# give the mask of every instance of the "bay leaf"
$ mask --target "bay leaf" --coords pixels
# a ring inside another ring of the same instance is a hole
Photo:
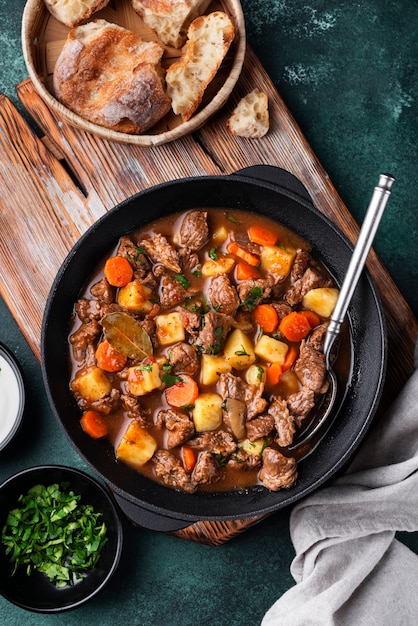
[[[104,330],[105,337],[114,348],[129,358],[134,359],[142,359],[153,354],[153,346],[150,337],[137,320],[125,313],[121,312],[114,312],[106,315],[102,318],[100,322]]]

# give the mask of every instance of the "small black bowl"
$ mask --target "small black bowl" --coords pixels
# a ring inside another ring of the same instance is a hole
[[[33,572],[28,576],[24,567],[18,569],[15,574],[11,575],[12,568],[4,546],[0,540],[0,592],[7,600],[24,609],[40,613],[58,613],[79,607],[94,598],[107,584],[117,568],[121,555],[123,540],[123,531],[118,511],[110,494],[100,483],[85,473],[72,468],[61,466],[48,465],[30,468],[13,475],[0,485],[0,533],[6,523],[8,512],[18,506],[18,498],[36,484],[48,485],[56,483],[67,482],[71,490],[80,495],[83,503],[92,505],[95,511],[102,514],[101,520],[106,523],[108,540],[104,546],[99,560],[95,568],[73,585],[57,588],[43,573]]]

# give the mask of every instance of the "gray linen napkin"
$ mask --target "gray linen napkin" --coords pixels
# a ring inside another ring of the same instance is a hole
[[[418,556],[394,538],[396,531],[418,531],[418,368],[386,414],[369,432],[346,473],[297,504],[290,515],[290,531],[296,554],[291,566],[291,572],[297,584],[276,601],[263,618],[261,626],[416,626],[418,622]],[[415,366],[418,367],[418,343],[415,352]]]

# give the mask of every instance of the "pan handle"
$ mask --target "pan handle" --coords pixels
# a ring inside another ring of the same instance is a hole
[[[129,521],[135,525],[151,530],[168,533],[183,529],[191,525],[193,522],[167,517],[147,510],[131,502],[113,490],[113,495],[119,507]]]
[[[300,197],[312,203],[312,199],[307,190],[300,180],[288,171],[276,166],[268,165],[254,165],[239,170],[234,174],[254,178],[262,182],[271,183],[280,187],[287,191]]]

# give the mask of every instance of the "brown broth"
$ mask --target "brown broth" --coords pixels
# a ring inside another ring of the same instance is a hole
[[[208,213],[209,234],[215,233],[222,227],[245,232],[255,221],[276,233],[278,237],[278,245],[288,248],[310,250],[311,245],[293,232],[269,218],[240,210],[205,208]],[[217,482],[199,487],[199,490],[221,490],[244,489],[252,485],[258,484],[258,470],[241,470],[221,468],[222,478]],[[129,235],[134,242],[139,242],[144,236],[152,236],[153,232],[159,232],[173,242],[173,233],[177,233],[185,213],[177,213],[152,222],[142,229],[138,229]],[[109,429],[108,439],[116,450],[130,420],[121,408],[112,413],[104,416]],[[348,378],[351,360],[349,330],[344,326],[340,348],[340,353],[336,365],[339,375],[345,382]],[[154,423],[159,410],[172,408],[167,404],[163,391],[156,390],[140,398],[140,403],[152,413]],[[188,272],[184,272],[185,276],[190,283],[190,288],[207,299],[208,280]],[[81,297],[91,299],[90,288],[104,277],[103,270],[105,258],[99,262],[95,271],[90,278]],[[198,252],[200,259],[208,259],[212,248],[216,247],[218,253],[227,255],[225,244],[217,245],[211,236],[208,242]],[[278,394],[286,399],[292,389],[286,382],[286,375],[275,389],[266,396],[269,401],[273,395]],[[151,424],[149,431],[157,442],[158,448],[165,448],[165,429],[160,429]],[[117,374],[107,373],[112,385],[124,391],[127,383],[120,380]],[[157,480],[153,470],[153,463],[150,461],[141,468],[141,473],[153,480]],[[72,380],[84,365],[70,358],[70,379]],[[216,385],[203,386],[197,374],[195,378],[199,381],[199,386],[202,392],[216,392]],[[280,292],[284,293],[291,285],[290,275],[280,283]],[[163,346],[154,351],[154,357],[165,355],[170,346]],[[70,336],[78,327],[81,321],[74,316]],[[251,336],[254,343],[260,330],[257,326]],[[234,370],[234,376],[244,376],[244,373]],[[173,449],[169,451],[179,457],[179,450]],[[109,252],[109,256],[115,255],[118,245],[114,250]],[[294,375],[291,382],[295,384]],[[226,428],[223,424],[221,428]]]

